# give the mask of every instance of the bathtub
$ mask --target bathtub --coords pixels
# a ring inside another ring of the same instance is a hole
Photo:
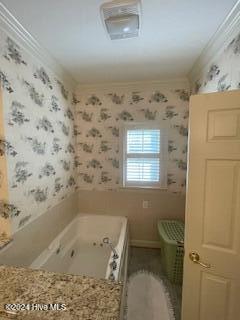
[[[76,275],[85,275],[97,278],[102,278],[125,282],[126,278],[128,247],[128,227],[127,218],[119,216],[114,216],[87,214],[78,214],[65,228],[49,245],[33,262],[30,267],[36,269],[42,269],[55,272],[75,274]],[[108,244],[104,243],[103,239],[107,237],[110,240],[118,256],[114,258],[114,253]]]

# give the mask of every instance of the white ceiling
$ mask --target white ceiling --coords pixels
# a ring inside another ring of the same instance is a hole
[[[235,4],[237,0],[142,0],[142,24],[141,35],[137,38],[115,41],[111,41],[106,34],[101,21],[99,7],[105,1],[100,0],[3,0],[1,1],[18,20],[59,62],[79,83],[116,82],[126,81],[153,80],[181,77],[186,75],[201,52]]]

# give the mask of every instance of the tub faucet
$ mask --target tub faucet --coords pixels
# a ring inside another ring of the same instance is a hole
[[[106,238],[103,238],[103,242],[104,244],[108,244],[110,247],[113,253],[113,257],[114,259],[118,259],[119,257],[119,255],[117,253],[110,240],[108,237],[104,237]]]

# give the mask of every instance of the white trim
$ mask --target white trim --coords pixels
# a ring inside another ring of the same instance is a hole
[[[4,31],[8,35],[16,41],[16,43],[50,69],[51,69],[60,80],[65,81],[71,86],[74,90],[77,84],[72,77],[56,60],[48,51],[41,46],[38,42],[20,23],[9,11],[0,1],[0,29]]]
[[[238,0],[235,5],[216,32],[211,39],[198,58],[195,62],[193,66],[188,75],[188,78],[195,81],[200,72],[206,65],[210,63],[215,56],[222,52],[234,37],[239,33],[240,29],[240,0]]]
[[[155,80],[143,81],[121,82],[107,82],[88,84],[83,84],[79,83],[77,87],[77,91],[81,92],[82,90],[87,91],[93,91],[98,89],[105,90],[109,91],[112,88],[134,89],[134,88],[138,90],[143,89],[149,89],[147,88],[154,89],[159,89],[159,87],[164,87],[168,88],[170,87],[174,88],[178,87],[182,89],[189,89],[189,81],[187,77],[182,77],[184,78],[177,78],[163,79]]]
[[[156,241],[142,240],[131,240],[130,242],[131,246],[139,247],[152,248],[160,248],[160,241]]]
[[[120,186],[117,192],[124,192],[145,193],[159,193],[159,192],[163,193],[167,193],[168,189],[166,186],[166,188],[162,188],[146,187],[126,187]],[[100,192],[105,190],[99,190]],[[180,194],[176,194],[174,195],[178,195]]]

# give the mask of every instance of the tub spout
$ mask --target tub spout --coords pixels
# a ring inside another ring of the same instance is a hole
[[[110,240],[108,237],[104,237],[106,238],[103,238],[103,243],[108,244],[110,247],[113,253],[113,257],[114,259],[118,259],[119,257],[119,255],[117,253]]]

